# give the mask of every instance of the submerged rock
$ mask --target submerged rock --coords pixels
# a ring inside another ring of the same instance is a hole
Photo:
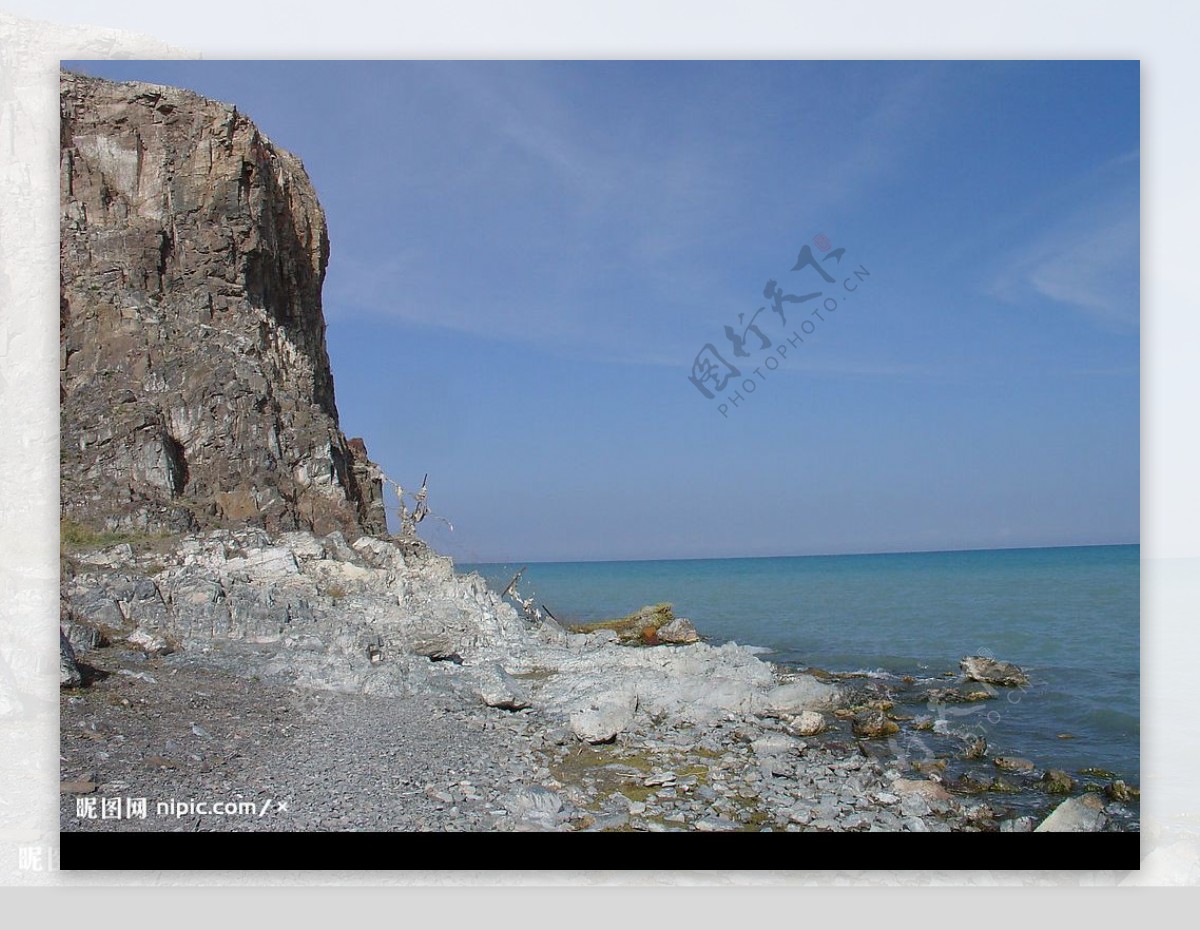
[[[1117,779],[1105,786],[1105,793],[1108,798],[1114,801],[1123,802],[1128,802],[1136,799],[1140,797],[1140,791],[1127,785],[1123,780]]]
[[[1052,769],[1045,772],[1042,778],[1042,784],[1047,793],[1058,794],[1068,794],[1075,788],[1075,780],[1067,773],[1056,769]]]
[[[852,730],[855,736],[867,739],[883,738],[899,732],[900,728],[898,724],[886,717],[882,711],[868,711],[854,716],[852,723]]]
[[[960,668],[967,679],[989,684],[1011,687],[1024,686],[1029,680],[1027,675],[1018,665],[981,656],[970,656],[961,660]]]

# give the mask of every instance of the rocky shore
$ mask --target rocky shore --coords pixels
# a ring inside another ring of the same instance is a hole
[[[776,668],[742,645],[711,645],[663,604],[575,632],[430,551],[410,531],[426,513],[424,483],[401,514],[402,539],[387,537],[382,471],[339,425],[321,294],[330,248],[324,212],[300,159],[273,144],[236,106],[161,85],[109,82],[64,72],[61,87],[60,449],[63,550],[60,616],[63,830],[765,830],[888,831],[1137,829],[1136,790],[1100,773],[1043,772],[1030,760],[991,757],[981,740],[963,741],[935,709],[987,699],[1020,681],[1021,670],[969,656],[947,675],[923,681],[869,679]]]
[[[738,644],[632,642],[615,628],[572,634],[549,618],[531,622],[475,575],[463,575],[421,544],[364,536],[349,544],[342,535],[242,529],[82,548],[65,558],[62,591],[62,830],[576,830],[999,831],[1137,829],[1135,791],[1122,783],[1041,772],[1028,760],[990,759],[984,747],[944,742],[945,753],[914,755],[896,735],[936,733],[935,721],[902,713],[886,686],[852,677],[786,672]],[[951,691],[963,699],[1020,669],[986,668],[971,659],[955,679],[938,682],[943,702]],[[146,815],[129,815],[129,799],[147,799]],[[241,804],[214,814],[212,802]],[[661,629],[681,622],[659,615]]]

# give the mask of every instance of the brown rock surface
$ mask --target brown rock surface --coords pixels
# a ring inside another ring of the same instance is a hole
[[[339,430],[320,293],[329,254],[325,218],[302,163],[274,145],[238,109],[172,87],[112,82],[63,73],[61,85],[61,480],[63,517],[107,529],[168,531],[250,522],[272,531],[301,528],[354,535],[386,532],[381,489],[361,442],[351,443]]]

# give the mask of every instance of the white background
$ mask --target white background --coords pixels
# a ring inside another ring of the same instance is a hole
[[[1200,810],[1192,791],[1200,761],[1189,673],[1200,647],[1195,625],[1200,588],[1197,398],[1200,330],[1192,288],[1197,261],[1198,35],[1199,6],[1158,0],[1126,4],[1014,0],[987,8],[958,2],[651,2],[445,2],[435,9],[410,3],[312,2],[273,4],[208,0],[188,5],[165,3],[0,2],[0,361],[5,403],[0,408],[0,585],[0,645],[54,706],[53,619],[57,596],[57,63],[60,58],[240,57],[245,58],[1127,58],[1142,60],[1143,111],[1142,366],[1143,660],[1143,872],[1132,881],[1200,884]],[[1031,906],[1040,911],[1084,907],[1083,892],[997,897],[993,905],[907,896],[908,905],[856,893],[853,904],[829,890],[777,887],[793,882],[862,883],[1112,883],[1113,874],[1066,872],[676,872],[673,867],[720,862],[674,863],[652,852],[621,872],[523,872],[525,879],[776,883],[739,892],[589,889],[573,892],[405,890],[405,912],[395,911],[396,889],[383,919],[399,924],[519,917],[522,926],[560,926],[598,915],[605,924],[639,912],[658,919],[805,920],[818,916],[907,923],[947,918],[1025,923]],[[0,803],[28,809],[36,827],[20,835],[0,836],[0,883],[206,882],[199,873],[109,877],[17,871],[15,844],[53,843],[57,834],[57,714],[51,712],[32,730],[0,728],[3,755],[30,754],[45,771],[45,779],[0,782]],[[58,891],[76,902],[71,920],[176,921],[188,905],[141,889],[134,908],[96,909],[94,888]],[[314,916],[350,903],[292,888],[285,905]],[[1117,920],[1145,919],[1143,897],[1101,895],[1105,914]],[[536,864],[536,838],[510,861],[495,864],[508,871]],[[354,902],[382,907],[381,893],[357,889]],[[429,862],[447,841],[435,837],[418,859]],[[300,876],[271,873],[270,881],[301,881]],[[436,873],[408,873],[407,879],[436,880]],[[820,865],[799,855],[791,867]],[[1040,863],[1013,861],[1013,871]],[[478,881],[502,874],[474,872]]]

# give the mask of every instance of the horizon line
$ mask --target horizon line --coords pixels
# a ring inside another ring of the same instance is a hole
[[[820,558],[856,556],[930,554],[1037,550],[1050,549],[1121,547],[1128,546],[1140,546],[1140,541],[1133,542],[1061,544],[1025,546],[971,547],[952,549],[931,549],[812,553],[794,554],[729,556],[707,556],[636,558],[608,558],[545,560],[512,559],[499,561],[455,561],[455,565],[510,565],[520,563],[530,565],[598,564],[629,562],[725,561],[761,559]]]

